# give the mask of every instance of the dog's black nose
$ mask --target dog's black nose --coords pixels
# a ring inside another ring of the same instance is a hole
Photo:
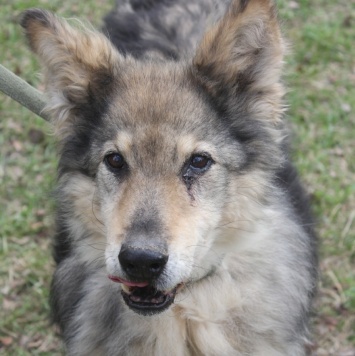
[[[136,279],[147,281],[151,280],[158,277],[162,272],[168,260],[168,255],[149,249],[143,249],[122,245],[118,258],[124,272],[131,278]]]

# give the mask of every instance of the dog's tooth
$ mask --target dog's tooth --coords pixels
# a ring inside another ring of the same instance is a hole
[[[154,297],[151,301],[151,303],[158,304],[162,303],[164,300],[164,298],[161,294],[159,297],[155,298]]]
[[[143,300],[139,297],[134,295],[130,295],[130,299],[134,302],[140,302]]]
[[[122,283],[121,287],[124,292],[128,294],[132,293],[131,292],[131,288],[130,287],[123,284]]]

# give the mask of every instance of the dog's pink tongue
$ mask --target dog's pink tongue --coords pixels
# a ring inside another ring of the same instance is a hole
[[[127,286],[132,287],[144,287],[148,286],[148,282],[133,282],[127,281],[115,276],[109,275],[108,278],[112,281],[117,283],[121,283]]]

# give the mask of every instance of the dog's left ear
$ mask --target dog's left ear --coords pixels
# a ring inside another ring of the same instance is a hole
[[[39,57],[44,68],[46,87],[46,92],[49,101],[47,107],[54,124],[55,131],[61,139],[70,133],[72,126],[75,122],[77,117],[90,113],[92,117],[98,116],[109,96],[113,80],[119,71],[120,55],[112,46],[107,38],[102,34],[86,28],[79,29],[71,26],[64,20],[57,17],[48,11],[37,9],[29,9],[23,15],[21,24],[24,29],[32,49]]]
[[[280,81],[280,77],[285,47],[280,32],[275,8],[272,0],[234,0],[224,17],[206,33],[198,49],[193,61],[193,74],[210,95],[214,96],[217,103],[231,107],[237,107],[237,96],[243,103],[243,108],[248,110],[253,117],[270,120],[275,122],[279,120],[283,111],[282,98],[284,91]]]

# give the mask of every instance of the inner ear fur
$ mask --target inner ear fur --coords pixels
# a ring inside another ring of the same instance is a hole
[[[80,28],[73,27],[64,20],[59,18],[47,11],[39,9],[29,9],[23,15],[21,24],[24,29],[31,48],[39,57],[42,63],[45,76],[46,92],[48,99],[47,108],[54,122],[56,131],[64,135],[74,115],[80,115],[80,111],[93,110],[100,111],[100,108],[107,99],[112,86],[113,78],[117,76],[119,71],[120,55],[112,46],[109,41],[103,34],[84,27]]]
[[[193,60],[193,73],[208,93],[213,96],[234,101],[238,95],[247,101],[247,108],[255,117],[266,118],[275,121],[279,120],[283,111],[282,99],[284,91],[280,78],[285,49],[285,45],[280,33],[275,6],[271,0],[234,0],[223,18],[206,33],[199,47]]]

